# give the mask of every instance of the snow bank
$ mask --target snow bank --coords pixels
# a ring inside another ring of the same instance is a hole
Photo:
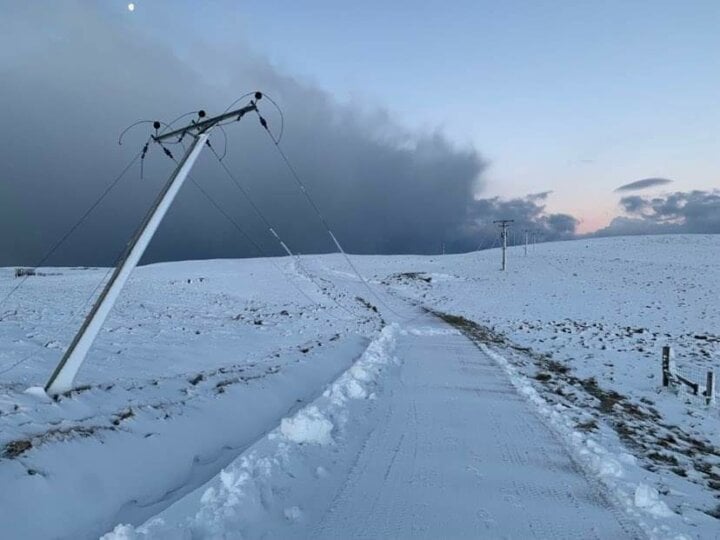
[[[268,534],[268,527],[282,527],[304,519],[304,506],[312,499],[318,482],[327,481],[328,472],[324,466],[342,452],[337,448],[348,444],[348,439],[356,436],[360,426],[371,422],[368,410],[374,402],[373,398],[380,387],[380,377],[387,368],[397,363],[393,355],[399,328],[395,323],[384,328],[350,369],[346,371],[314,402],[281,421],[280,425],[232,463],[204,488],[191,494],[155,518],[139,527],[122,524],[103,536],[101,540],[194,539],[257,537]]]
[[[481,349],[500,365],[508,375],[513,385],[524,397],[533,404],[548,423],[568,444],[579,463],[585,470],[596,477],[608,489],[610,494],[621,507],[636,520],[651,539],[689,540],[689,537],[679,533],[675,530],[681,518],[660,500],[658,492],[638,479],[637,467],[626,467],[635,463],[635,457],[624,453],[610,451],[597,442],[591,434],[578,431],[572,418],[564,413],[565,407],[561,405],[552,406],[535,390],[530,381],[502,356],[485,345],[480,343]]]

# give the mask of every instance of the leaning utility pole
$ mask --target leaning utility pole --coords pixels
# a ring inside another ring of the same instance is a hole
[[[506,261],[507,239],[507,230],[510,224],[514,222],[514,220],[496,220],[492,223],[498,224],[501,229],[502,253],[502,271],[506,271]]]
[[[256,101],[262,98],[262,93],[256,92],[254,101],[246,106],[203,121],[205,113],[201,110],[198,120],[182,128],[166,133],[153,136],[153,140],[162,146],[162,142],[175,137],[180,142],[186,135],[192,137],[192,142],[156,199],[140,226],[129,242],[124,254],[84,322],[45,386],[47,394],[56,395],[72,389],[75,378],[90,348],[130,274],[137,265],[166,213],[190,172],[192,167],[206,143],[212,129],[222,121],[239,120],[248,112],[257,110]],[[160,126],[160,122],[155,122],[156,131]]]

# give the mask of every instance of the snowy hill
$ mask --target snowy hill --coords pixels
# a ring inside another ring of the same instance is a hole
[[[524,256],[522,247],[510,248],[508,272],[499,272],[499,250],[448,256],[353,257],[369,288],[338,255],[285,259],[167,263],[138,268],[117,304],[78,378],[79,390],[50,402],[23,390],[43,384],[77,325],[106,269],[44,269],[0,307],[0,529],[7,538],[95,538],[115,528],[108,538],[177,538],[191,530],[196,537],[333,537],[343,530],[350,536],[434,537],[440,530],[452,536],[572,537],[583,536],[717,537],[720,523],[720,411],[702,397],[660,386],[660,348],[671,344],[681,373],[702,384],[708,370],[719,372],[720,238],[714,235],[599,239],[536,245]],[[0,296],[16,284],[12,269],[0,270]],[[374,518],[374,528],[360,528],[352,522]]]

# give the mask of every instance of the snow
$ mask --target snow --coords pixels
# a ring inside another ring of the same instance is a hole
[[[644,510],[649,513],[658,517],[671,517],[675,515],[659,498],[657,490],[645,484],[639,484],[635,490],[634,503],[637,507]]]
[[[340,434],[345,430],[351,401],[363,401],[370,387],[376,387],[378,378],[384,369],[394,364],[393,353],[398,326],[392,325],[384,328],[353,366],[340,376],[316,401],[281,421],[280,426],[258,442],[243,455],[223,470],[214,481],[184,499],[150,522],[136,529],[121,524],[102,539],[113,540],[135,534],[130,538],[175,538],[187,531],[195,538],[232,538],[257,537],[260,530],[266,530],[268,500],[286,478],[324,478],[327,474],[319,463],[326,463],[334,450],[321,448],[334,443],[330,432],[335,428]],[[296,523],[304,514],[300,506],[280,504],[285,521]],[[300,483],[292,482],[292,489],[302,488]],[[355,377],[362,372],[362,383]],[[352,430],[347,436],[356,435]],[[356,388],[364,390],[360,395]]]
[[[476,531],[492,537],[597,536],[601,530],[610,537],[633,537],[638,532],[631,523],[609,511],[604,497],[594,485],[575,473],[568,454],[512,391],[509,384],[490,356],[479,357],[477,347],[458,333],[436,321],[418,333],[398,325],[386,327],[355,365],[338,378],[323,396],[290,418],[301,437],[286,437],[284,419],[278,432],[272,432],[227,468],[216,479],[133,532],[140,538],[176,538],[186,531],[193,538],[309,537],[313,538],[460,537]],[[332,399],[342,394],[361,366],[372,366],[373,378],[364,378],[364,384],[373,384],[381,397],[376,400]],[[343,417],[334,440],[317,440],[315,423]],[[122,525],[103,540],[123,538],[129,530]],[[508,485],[506,466],[514,467],[516,481]],[[454,351],[452,358],[437,357],[436,348]],[[526,448],[522,435],[533,435],[533,449]],[[330,468],[330,474],[317,474],[321,462]],[[490,407],[495,414],[478,417],[478,412]],[[566,512],[567,500],[572,502],[573,513]],[[284,519],[274,519],[273,513],[281,511]]]
[[[23,392],[28,396],[30,396],[42,402],[46,403],[50,403],[53,399],[48,395],[43,387],[29,387]]]
[[[604,485],[615,499],[616,504],[625,507],[626,512],[637,517],[638,524],[642,527],[650,538],[659,538],[672,537],[678,539],[689,538],[681,534],[674,534],[672,521],[678,517],[658,497],[658,491],[633,479],[626,479],[627,474],[624,465],[636,465],[636,460],[631,456],[617,449],[611,450],[607,449],[594,438],[576,429],[574,420],[566,414],[565,408],[560,405],[552,406],[538,393],[527,378],[523,376],[504,358],[484,345],[480,345],[484,352],[502,366],[517,390],[536,406],[538,411],[573,450],[577,460],[589,473],[595,475]],[[670,518],[670,524],[666,520],[655,518]],[[653,521],[649,522],[642,517],[648,517]],[[632,495],[634,489],[634,499]]]
[[[352,256],[373,289],[372,294],[340,256],[172,263],[141,267],[133,274],[77,379],[89,387],[51,402],[40,389],[80,320],[79,315],[105,269],[56,269],[31,278],[0,312],[0,484],[0,530],[8,537],[117,539],[402,536],[578,537],[585,537],[718,538],[720,475],[717,408],[681,389],[660,387],[660,348],[672,345],[678,370],[697,381],[718,365],[720,269],[717,235],[601,239],[537,245],[523,258],[521,247],[510,248],[508,272],[499,272],[499,250],[448,256]],[[12,269],[0,269],[0,295],[15,284]],[[422,309],[448,315],[448,325]]]
[[[14,363],[31,349],[35,356],[0,378],[0,484],[13,488],[0,490],[0,523],[4,532],[15,538],[97,538],[120,522],[140,524],[203,484],[286,417],[314,399],[359,356],[379,329],[379,317],[341,292],[329,292],[339,301],[356,308],[365,318],[353,320],[309,283],[292,274],[293,263],[282,259],[284,270],[316,303],[299,294],[267,261],[211,261],[154,265],[136,270],[79,375],[78,383],[89,387],[55,402],[37,398],[41,392],[25,393],[26,388],[44,383],[59,355],[44,347],[48,334],[58,334],[71,313],[79,324],[75,306],[86,304],[87,294],[107,272],[103,270],[58,269],[55,275],[28,281],[0,323],[0,336],[9,346],[0,351],[0,366]],[[11,269],[1,270],[0,287],[14,286]],[[17,456],[9,460],[7,444]],[[71,326],[64,341],[71,337]]]
[[[297,443],[307,443],[323,445],[331,444],[332,440],[331,433],[334,425],[315,407],[308,407],[291,418],[285,418],[281,420],[280,431],[283,436],[290,441]]]

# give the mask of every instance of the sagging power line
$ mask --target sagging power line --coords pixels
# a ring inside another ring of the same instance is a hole
[[[187,115],[183,115],[171,123],[140,121],[130,126],[151,123],[155,131],[138,156],[142,163],[148,151],[150,141],[160,146],[166,156],[175,161],[177,166],[161,190],[140,226],[129,242],[123,255],[92,307],[88,315],[45,386],[46,393],[56,395],[72,389],[76,375],[107,316],[115,303],[131,272],[137,265],[177,194],[186,180],[190,179],[222,214],[248,238],[239,226],[190,175],[190,171],[205,146],[212,148],[208,141],[212,130],[240,120],[249,112],[254,111],[307,200],[315,211],[333,242],[355,274],[371,294],[390,311],[403,318],[407,318],[394,310],[375,292],[350,259],[307,190],[304,183],[279,145],[280,137],[273,136],[265,119],[257,109],[257,102],[264,96],[259,92],[255,92],[248,105],[208,118],[204,111],[197,111],[197,118],[182,128],[172,129],[172,124]],[[270,231],[289,255],[294,256],[287,246],[256,206],[251,203]],[[183,157],[177,161],[167,145],[181,145],[185,151]],[[187,148],[182,140],[190,138],[190,143]],[[223,159],[212,149],[221,164]],[[270,100],[277,107],[282,119],[282,112],[275,102]],[[347,309],[334,300],[341,308]]]
[[[341,303],[331,295],[326,293],[324,287],[318,283],[312,274],[305,267],[301,260],[299,255],[293,252],[285,241],[279,234],[269,220],[256,203],[238,179],[224,162],[208,139],[207,145],[230,181],[234,185],[247,201],[255,213],[265,226],[270,234],[278,243],[284,252],[290,257],[295,260],[297,267],[310,282],[325,296],[341,309],[357,319],[361,319],[364,317]],[[257,244],[253,242],[261,254],[260,256],[269,257]],[[317,303],[306,294],[305,292],[298,288],[298,290],[312,302]],[[230,220],[237,229],[237,224],[232,220]]]

